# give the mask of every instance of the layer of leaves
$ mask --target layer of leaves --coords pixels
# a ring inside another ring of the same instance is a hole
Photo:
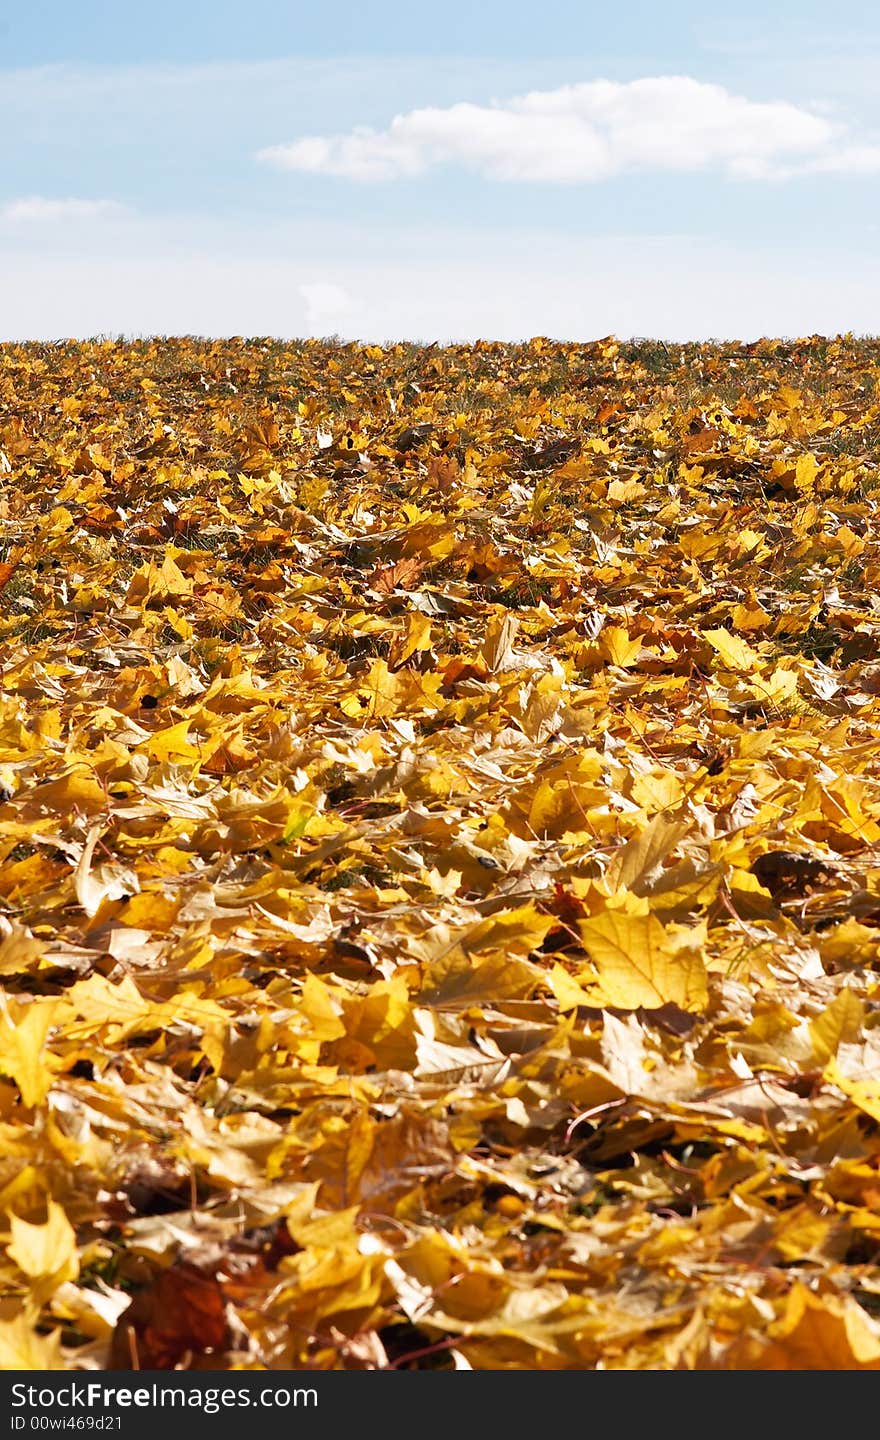
[[[880,863],[877,468],[879,345],[847,339],[677,348],[623,344],[432,347],[180,341],[0,347],[0,1131],[0,1364],[6,1368],[879,1368]]]

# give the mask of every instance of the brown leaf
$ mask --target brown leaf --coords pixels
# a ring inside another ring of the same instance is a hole
[[[757,857],[750,867],[750,872],[774,898],[808,894],[811,887],[832,881],[835,875],[834,867],[813,857],[785,850],[770,850]]]
[[[136,1293],[131,1305],[118,1320],[111,1344],[109,1368],[124,1370],[144,1369],[211,1368],[202,1363],[214,1357],[219,1362],[229,1339],[222,1288],[217,1279],[187,1262],[181,1262],[160,1273],[150,1285]]]
[[[2,593],[17,570],[21,562],[24,553],[23,549],[14,549],[9,552],[9,559],[0,563],[0,595]]]
[[[405,557],[389,565],[377,565],[369,577],[370,587],[381,595],[390,595],[397,589],[410,589],[415,585],[424,569],[424,562],[415,557]]]
[[[427,462],[427,483],[445,494],[453,490],[460,479],[461,468],[455,456],[449,454],[432,457]]]

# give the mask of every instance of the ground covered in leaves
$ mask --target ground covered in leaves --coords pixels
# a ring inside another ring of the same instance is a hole
[[[621,344],[435,347],[180,341],[0,346],[0,1365],[6,1368],[880,1368],[880,616],[877,524],[880,344],[846,339],[697,347]]]

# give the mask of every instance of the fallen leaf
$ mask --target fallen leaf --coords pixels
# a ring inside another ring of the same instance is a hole
[[[673,946],[658,919],[650,914],[635,914],[609,910],[596,917],[580,922],[579,929],[585,947],[597,970],[601,1004],[630,1011],[638,1008],[655,1009],[671,1003],[685,1011],[700,1012],[705,1008],[708,998],[706,970],[702,956],[697,950]]]

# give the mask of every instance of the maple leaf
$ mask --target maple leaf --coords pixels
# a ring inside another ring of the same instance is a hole
[[[53,1082],[53,1071],[57,1066],[57,1058],[44,1054],[49,1032],[58,1014],[59,1002],[52,1000],[39,1000],[24,1006],[6,1005],[0,1017],[0,1074],[8,1076],[17,1084],[24,1105],[37,1105],[45,1098]]]
[[[344,698],[340,704],[345,715],[362,716],[370,719],[395,715],[398,711],[400,683],[398,677],[390,672],[386,661],[380,658],[372,663],[364,680],[359,686],[355,694]]]
[[[596,966],[602,1002],[613,1007],[630,1010],[641,1008],[655,1009],[674,1003],[687,1011],[704,1009],[708,998],[705,966],[700,952],[686,947],[672,945],[659,921],[652,914],[607,910],[604,914],[580,922],[579,928],[585,947]]]
[[[49,1199],[48,1206],[48,1218],[44,1224],[31,1224],[13,1214],[10,1219],[11,1242],[7,1247],[7,1255],[26,1275],[36,1280],[51,1278],[55,1285],[76,1277],[79,1270],[75,1233],[62,1207]]]
[[[0,563],[0,595],[3,592],[16,572],[24,556],[24,548],[18,547],[12,549],[9,553],[9,558]]]
[[[880,1330],[850,1298],[814,1295],[804,1284],[796,1284],[789,1294],[782,1316],[768,1327],[766,1337],[736,1342],[730,1347],[724,1368],[767,1370],[880,1370]],[[718,1368],[712,1364],[701,1364],[696,1368]]]
[[[0,699],[0,1092],[3,1107],[6,1299],[0,1330],[0,1366],[264,1368],[877,1368],[870,1257],[876,1238],[880,1041],[872,1024],[880,919],[877,619],[871,599],[880,571],[873,510],[879,342],[848,337],[674,345],[617,341],[427,346],[186,340],[0,345],[3,688]]]
[[[204,1357],[222,1350],[227,1340],[227,1323],[221,1286],[213,1276],[184,1261],[162,1272],[154,1282],[138,1292],[118,1322],[111,1341],[110,1364],[112,1368],[124,1370],[144,1368],[171,1369],[186,1357]]]
[[[62,1370],[68,1368],[61,1346],[61,1330],[57,1329],[48,1335],[37,1334],[26,1314],[22,1314],[11,1320],[0,1320],[0,1369],[9,1371]]]
[[[425,567],[423,562],[414,556],[407,556],[389,565],[377,565],[369,578],[370,586],[380,594],[391,595],[396,588],[409,589],[417,582]]]

